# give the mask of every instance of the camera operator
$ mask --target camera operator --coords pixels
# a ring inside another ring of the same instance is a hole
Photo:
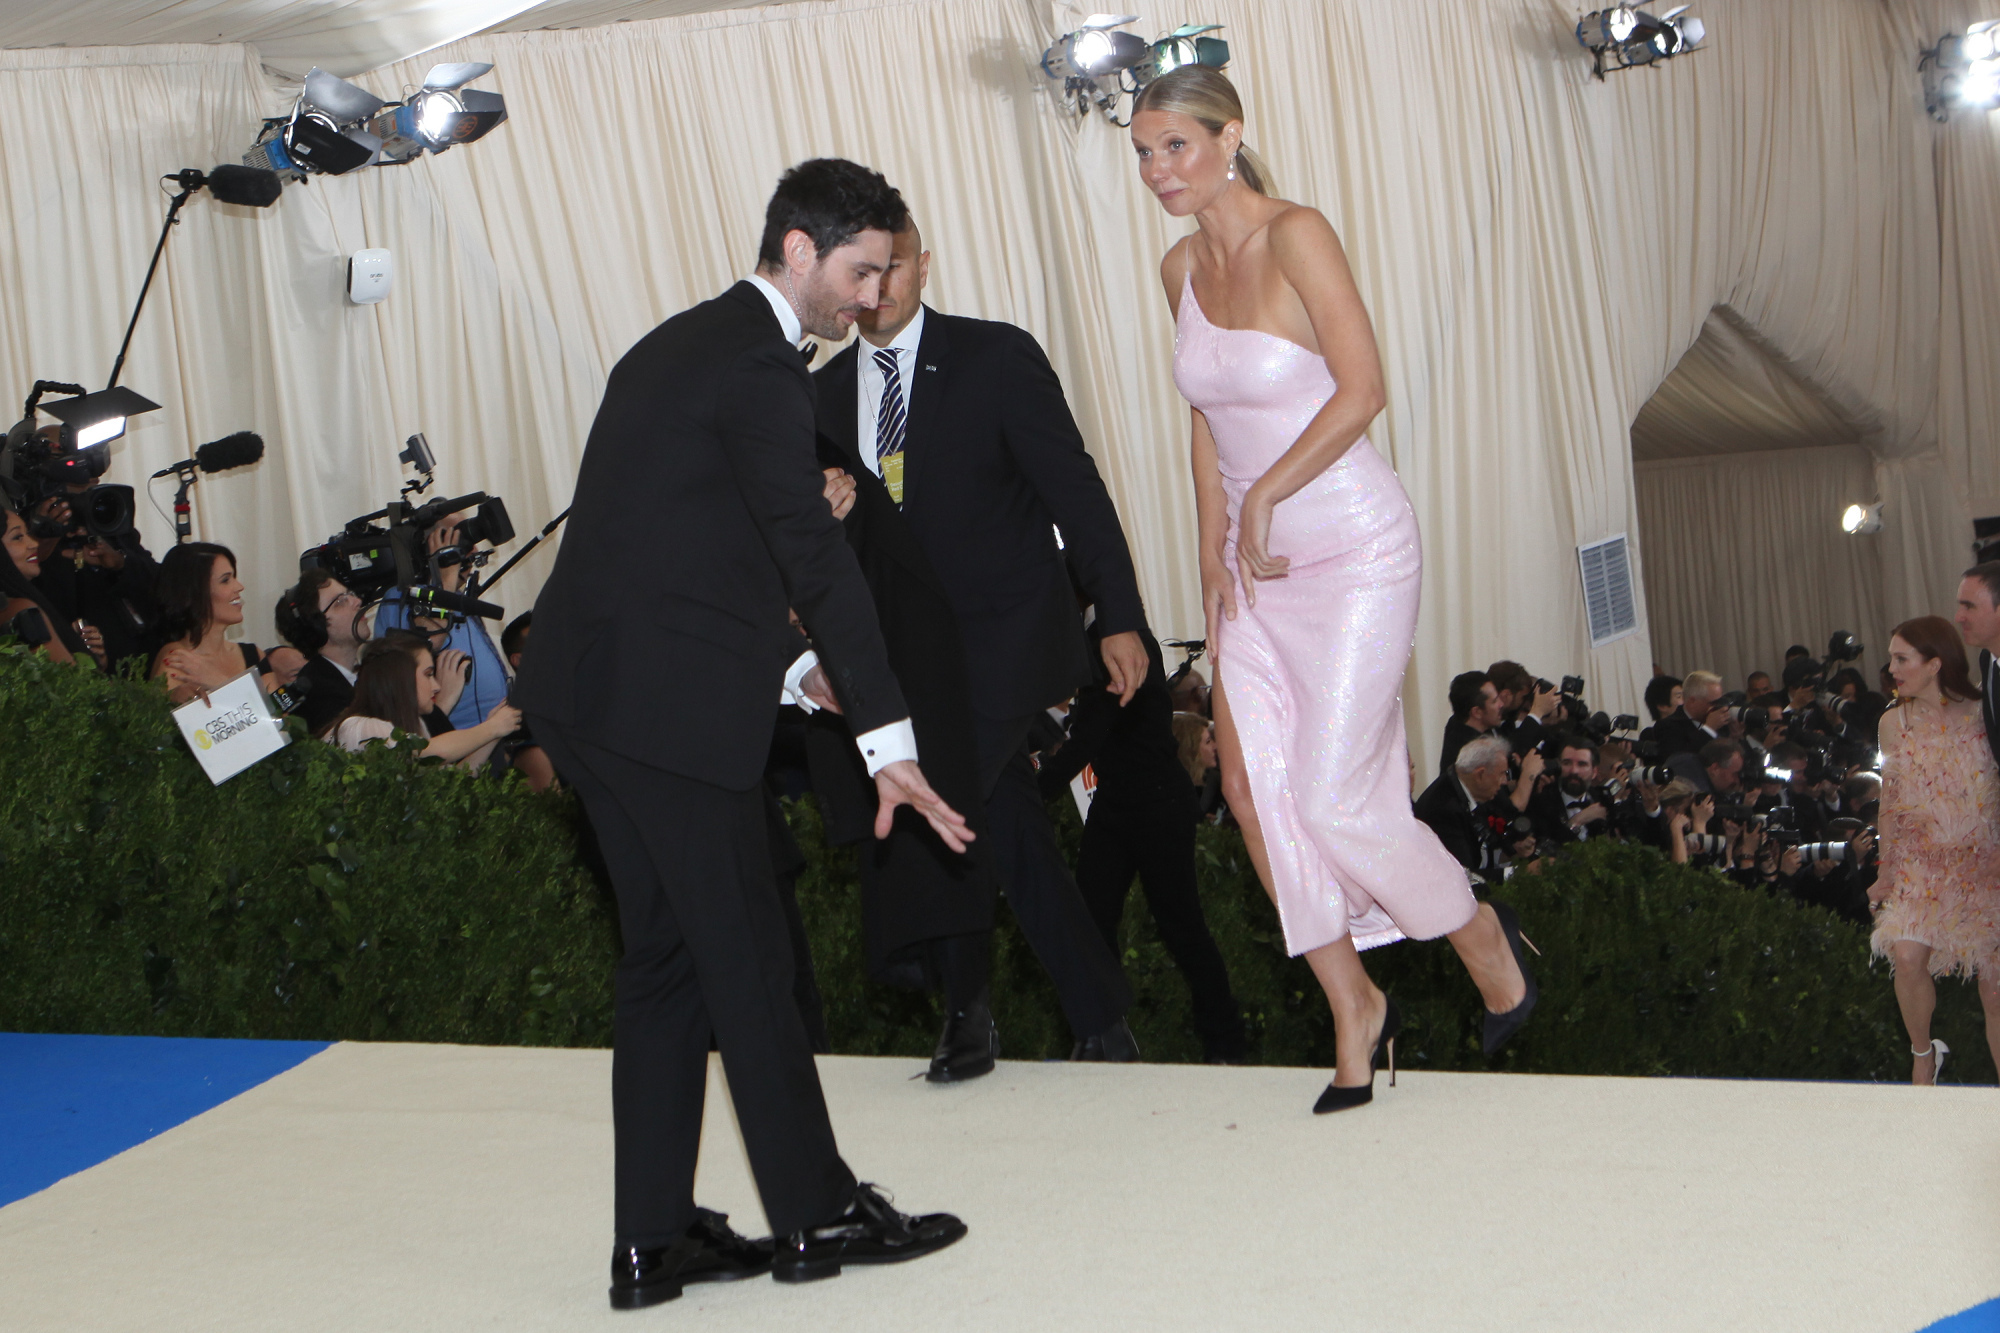
[[[1609,809],[1607,824],[1610,835],[1622,841],[1638,842],[1665,849],[1664,830],[1660,823],[1659,786],[1636,774],[1634,754],[1626,742],[1613,740],[1600,745],[1598,763],[1600,787]]]
[[[1643,695],[1649,718],[1649,725],[1640,735],[1641,742],[1653,741],[1655,728],[1667,718],[1678,712],[1682,705],[1683,682],[1680,678],[1668,675],[1656,675],[1648,683]]]
[[[373,633],[368,613],[357,594],[322,568],[302,569],[298,583],[285,591],[274,608],[274,621],[280,636],[307,657],[298,677],[309,684],[308,692],[296,711],[312,734],[318,735],[350,702],[363,648]],[[463,678],[441,662],[439,673],[454,702]]]
[[[535,743],[524,719],[520,730],[502,747],[511,766],[522,772],[532,790],[539,792],[547,790],[557,779],[553,764],[542,747]],[[511,670],[517,677],[529,643],[533,613],[531,609],[517,617],[504,628],[501,637],[501,647]]]
[[[1414,802],[1416,817],[1432,829],[1446,848],[1475,879],[1491,886],[1503,881],[1510,861],[1533,858],[1537,847],[1531,832],[1518,826],[1523,818],[1510,801],[1499,798],[1508,781],[1512,751],[1507,741],[1491,734],[1469,741],[1452,764]]]
[[[1657,761],[1665,762],[1680,754],[1692,754],[1721,736],[1721,730],[1709,716],[1723,691],[1721,678],[1712,672],[1694,671],[1685,676],[1681,686],[1682,702],[1680,708],[1657,723],[1652,729],[1648,738],[1657,748]]]
[[[41,566],[37,542],[28,532],[24,518],[0,499],[0,634],[12,634],[57,661],[68,663],[94,661],[103,666],[102,643],[91,626],[80,622],[74,625],[57,613],[35,580]]]
[[[109,538],[92,533],[73,511],[73,498],[98,484],[98,478],[89,477],[68,483],[32,506],[36,524],[44,535],[39,538],[42,572],[38,583],[64,620],[85,620],[101,630],[108,665],[114,668],[124,661],[149,658],[157,647],[160,610],[157,600],[159,568],[131,526]]]
[[[1441,775],[1451,771],[1458,754],[1465,744],[1494,730],[1502,721],[1503,713],[1498,694],[1490,676],[1486,672],[1470,671],[1454,676],[1448,694],[1452,715],[1445,728],[1438,770]]]
[[[437,656],[441,682],[449,689],[448,674],[454,674],[458,657],[447,658],[453,651],[463,656],[465,677],[447,710],[455,727],[462,729],[478,726],[508,696],[510,681],[505,662],[481,618],[469,615],[450,624],[426,613],[413,617],[400,589],[390,589],[377,608],[374,620],[378,633],[393,629],[414,629],[425,635]],[[457,551],[461,513],[441,518],[425,532],[426,551],[434,556]],[[465,562],[454,557],[439,571],[438,587],[447,592],[460,592],[465,580]]]
[[[176,546],[162,563],[160,580],[161,628],[165,639],[149,675],[167,680],[170,702],[177,705],[225,684],[253,667],[268,676],[276,687],[289,685],[306,664],[303,653],[286,646],[261,655],[254,644],[230,642],[226,630],[242,622],[244,585],[238,579],[235,557],[226,547],[206,542],[190,542]]]
[[[1677,754],[1667,761],[1666,767],[1699,794],[1720,794],[1734,796],[1742,792],[1746,765],[1746,755],[1742,744],[1735,740],[1717,739],[1706,743],[1697,752]]]
[[[1493,663],[1487,670],[1502,711],[1503,720],[1495,730],[1512,745],[1518,755],[1540,748],[1546,738],[1548,722],[1558,708],[1558,697],[1554,685],[1536,677],[1518,662],[1503,660]]]

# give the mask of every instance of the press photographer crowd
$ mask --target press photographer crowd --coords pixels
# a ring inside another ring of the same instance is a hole
[[[932,837],[914,817],[872,847],[873,791],[823,685],[789,680],[765,774],[775,868],[794,935],[801,1014],[822,1048],[825,1029],[792,885],[803,865],[773,798],[816,791],[832,842],[858,843],[875,979],[940,992],[946,1021],[928,1077],[946,1083],[987,1073],[1000,1046],[990,1010],[991,903],[1003,887],[1077,1028],[1075,1059],[1137,1059],[1116,959],[1123,908],[1134,878],[1192,995],[1195,1026],[1211,1063],[1244,1059],[1245,1026],[1197,893],[1195,829],[1202,822],[1229,825],[1249,790],[1220,760],[1200,642],[1167,641],[1186,656],[1175,671],[1143,620],[1117,521],[1094,475],[1073,531],[1117,540],[1070,539],[1062,560],[1086,629],[1074,652],[1063,636],[991,622],[954,595],[926,603],[856,540],[937,787],[1005,833],[995,849],[948,863],[895,845]],[[1934,1079],[1944,1051],[1927,1046],[1929,977],[1976,966],[1992,1034],[2000,1034],[2000,989],[1971,916],[1993,917],[1992,815],[1960,757],[1973,730],[1992,745],[1992,653],[2000,649],[2000,561],[1965,571],[1956,618],[1918,617],[1895,627],[1873,672],[1861,666],[1868,647],[1843,630],[1737,682],[1703,669],[1651,679],[1643,717],[1593,710],[1580,676],[1551,681],[1504,659],[1451,679],[1448,724],[1427,782],[1411,757],[1413,809],[1482,891],[1599,839],[1639,844],[1753,891],[1789,897],[1874,927],[1876,951],[1892,958],[1920,1083]],[[137,537],[132,488],[103,483],[109,444],[80,445],[70,425],[37,426],[33,403],[7,439],[0,484],[6,560],[0,562],[0,631],[58,661],[158,680],[175,707],[256,673],[273,712],[297,716],[310,736],[353,752],[420,737],[426,755],[488,780],[517,770],[536,792],[559,783],[558,766],[530,734],[509,693],[531,642],[532,612],[500,622],[485,566],[515,535],[503,501],[483,494],[422,500],[436,465],[421,434],[399,456],[416,471],[398,499],[301,555],[298,569],[251,588],[226,545],[187,539],[187,490],[196,473],[252,464],[263,450],[255,436],[230,437],[160,475],[180,477],[180,541],[157,561]],[[894,924],[942,883],[966,886],[969,909],[910,930]],[[839,519],[890,498],[830,465],[824,497]],[[280,644],[266,649],[230,637],[253,596],[272,597]],[[1085,817],[1075,866],[1059,854],[1046,805],[1073,798]],[[1080,679],[1090,682],[1054,708],[1023,681]],[[1947,810],[1969,819],[1957,846],[1936,833]],[[555,531],[560,515],[514,557]]]

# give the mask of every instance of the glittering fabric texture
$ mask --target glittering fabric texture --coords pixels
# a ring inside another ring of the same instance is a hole
[[[1876,954],[1887,957],[1894,941],[1909,940],[1931,947],[1931,975],[2000,976],[2000,780],[1978,705],[1955,704],[1949,711],[1926,702],[1901,704],[1883,717],[1880,729],[1884,783],[1879,814],[1880,856],[1878,883],[1887,889],[1875,918],[1872,946]]]
[[[1290,560],[1287,578],[1257,584],[1254,609],[1239,593],[1237,620],[1223,622],[1217,671],[1240,739],[1288,949],[1295,956],[1350,934],[1357,948],[1444,935],[1468,923],[1476,909],[1464,869],[1414,815],[1400,689],[1412,647],[1419,601],[1421,548],[1414,512],[1394,472],[1363,436],[1340,460],[1275,510],[1268,549]],[[1322,358],[1296,344],[1261,331],[1221,329],[1209,323],[1188,282],[1181,296],[1174,366],[1177,387],[1203,413],[1214,437],[1228,503],[1225,561],[1234,573],[1240,502],[1250,485],[1284,454],[1337,388]]]

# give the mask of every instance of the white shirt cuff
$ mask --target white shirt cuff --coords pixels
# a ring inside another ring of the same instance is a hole
[[[820,706],[803,692],[803,679],[819,662],[815,651],[807,649],[789,668],[783,683],[780,704],[794,704],[810,715]]]
[[[873,777],[889,764],[905,760],[916,761],[918,756],[912,723],[907,718],[875,729],[856,738],[856,742],[863,758],[869,775]]]

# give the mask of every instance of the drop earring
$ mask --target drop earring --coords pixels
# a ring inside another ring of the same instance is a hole
[[[1234,155],[1233,155],[1227,172],[1226,179],[1232,182],[1236,179],[1236,172],[1234,160]]]

